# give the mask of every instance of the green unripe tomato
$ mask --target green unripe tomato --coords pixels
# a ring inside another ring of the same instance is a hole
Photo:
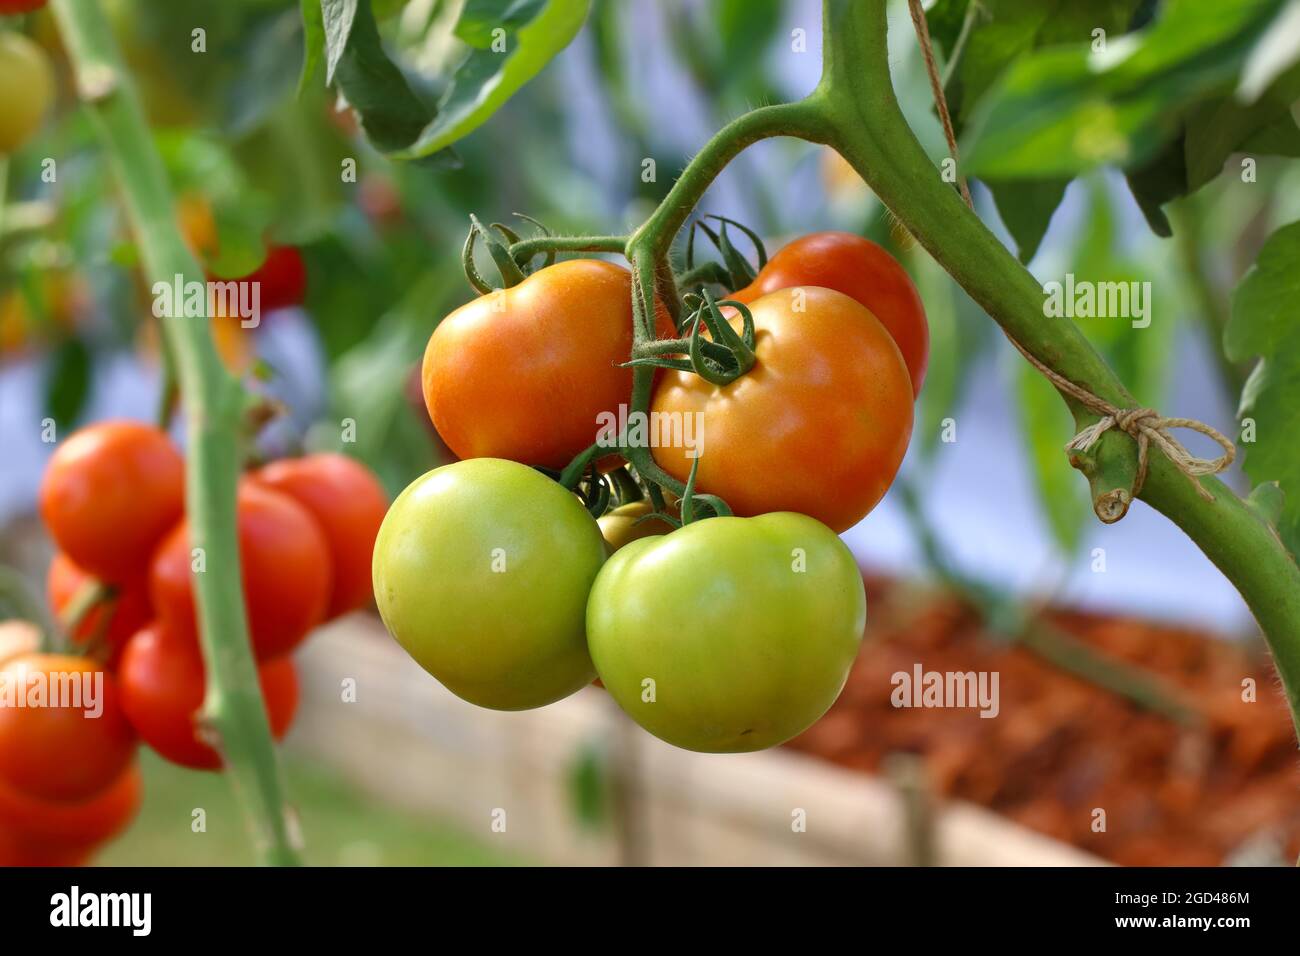
[[[588,644],[598,675],[617,703],[644,729],[679,748],[704,752],[748,752],[774,746],[802,732],[826,712],[841,691],[860,645],[866,616],[865,588],[853,555],[830,529],[806,515],[784,512],[750,518],[722,517],[697,521],[668,535],[631,541],[609,559],[595,581],[587,607]]]
[[[595,675],[585,641],[584,612],[591,585],[604,559],[604,543],[595,521],[572,494],[536,470],[512,461],[479,457],[434,469],[410,484],[391,505],[378,532],[373,559],[373,586],[378,609],[390,633],[419,664],[455,694],[472,703],[498,710],[521,710],[549,704],[589,684]]]
[[[4,104],[0,112],[0,155],[13,153],[30,139],[41,124],[54,99],[55,84],[53,72],[48,57],[39,46],[22,34],[9,31],[0,31],[0,103]]]

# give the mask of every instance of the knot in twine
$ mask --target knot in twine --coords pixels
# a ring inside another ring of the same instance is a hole
[[[1141,491],[1147,474],[1149,445],[1155,444],[1178,470],[1190,481],[1204,501],[1212,501],[1214,496],[1196,480],[1199,476],[1218,473],[1229,467],[1235,458],[1235,447],[1232,441],[1211,426],[1194,419],[1161,416],[1156,410],[1144,407],[1121,409],[1065,378],[1039,361],[1012,338],[1012,342],[1033,366],[1061,390],[1101,417],[1097,422],[1083,429],[1064,446],[1067,451],[1087,451],[1113,426],[1136,440],[1138,453],[1138,467],[1131,494],[1134,499]],[[1184,428],[1201,433],[1216,442],[1225,451],[1218,458],[1209,459],[1194,456],[1169,431],[1175,428]],[[1122,509],[1115,519],[1122,516]]]

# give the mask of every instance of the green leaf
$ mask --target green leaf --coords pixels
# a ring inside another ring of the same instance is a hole
[[[1162,208],[1164,204],[1179,196],[1185,195],[1189,190],[1186,158],[1188,151],[1185,146],[1183,137],[1179,136],[1164,147],[1158,154],[1145,164],[1128,172],[1126,178],[1131,191],[1152,230],[1156,235],[1167,238],[1172,235],[1172,227]]]
[[[1300,0],[1290,0],[1252,49],[1244,66],[1237,92],[1242,100],[1249,103],[1274,84],[1275,80],[1300,60]]]
[[[1065,43],[1090,41],[1095,29],[1105,30],[1108,36],[1121,33],[1130,23],[1141,0],[977,0],[979,8],[958,61],[947,83],[946,94],[956,131],[960,136],[973,107],[1014,60],[1035,50]],[[1033,258],[1069,183],[1068,177],[1005,179],[981,177],[989,187],[1005,226],[1016,241],[1019,259],[1027,263]],[[933,37],[951,60],[972,0],[941,0],[927,14]]]
[[[1063,447],[1073,433],[1073,420],[1053,386],[1028,363],[1019,361],[1014,389],[1020,422],[1020,429],[1030,461],[1040,503],[1055,541],[1063,554],[1072,554],[1078,547],[1084,520],[1090,512],[1086,484],[1081,481],[1070,465]]]
[[[1300,157],[1300,125],[1298,125],[1293,111],[1289,111],[1272,123],[1260,129],[1240,144],[1239,151],[1247,153],[1293,157]]]
[[[611,772],[604,750],[595,744],[586,744],[580,748],[568,770],[568,786],[571,805],[576,819],[587,830],[597,830],[604,826],[611,815],[612,805],[612,791]]]
[[[380,151],[392,153],[405,149],[413,142],[433,116],[433,111],[414,95],[401,72],[386,54],[368,1],[322,0],[330,55],[334,55],[334,34],[343,31],[342,23],[331,23],[331,6],[352,7],[352,17],[347,19],[346,42],[339,54],[333,73],[340,89],[356,113],[369,140]]]
[[[300,0],[300,9],[303,25],[303,62],[296,93],[300,98],[309,87],[319,71],[322,58],[325,52],[325,30],[321,4],[320,0]]]
[[[1296,310],[1300,297],[1300,221],[1280,227],[1272,234],[1262,248],[1256,261],[1235,289],[1232,298],[1232,315],[1225,333],[1224,349],[1232,361],[1244,361],[1256,356],[1268,359],[1291,353],[1299,354],[1294,347],[1300,327],[1300,313]]]
[[[71,338],[63,342],[56,348],[51,356],[45,379],[45,404],[46,414],[65,429],[77,420],[89,394],[92,366],[89,348],[78,338]]]
[[[241,68],[229,84],[223,97],[223,127],[234,138],[241,137],[262,123],[288,96],[295,87],[295,77],[300,83],[305,67],[297,60],[296,35],[300,25],[298,14],[287,10],[261,21],[250,35],[246,37]]]
[[[1141,32],[1108,41],[1105,52],[1093,53],[1088,43],[1044,49],[1017,60],[984,99],[971,119],[964,148],[967,174],[999,178],[1069,176],[1105,162],[1129,167],[1146,163],[1181,127],[1183,111],[1202,97],[1223,92],[1236,82],[1237,74],[1250,51],[1280,6],[1281,0],[1232,0],[1209,6],[1197,0],[1167,0],[1157,21]]]
[[[971,354],[978,349],[979,342],[970,341],[972,329],[983,331],[988,321],[980,314],[978,324],[960,322],[959,307],[979,311],[966,294],[928,254],[916,247],[907,254],[907,263],[913,270],[918,290],[924,303],[930,334],[930,346],[928,366],[915,411],[914,433],[918,453],[924,462],[932,458],[942,436],[943,420],[954,416],[974,362]]]
[[[1062,199],[1070,179],[1045,179],[1013,181],[1003,180],[985,181],[995,200],[1002,221],[1016,242],[1018,256],[1023,263],[1027,263],[1033,258]]]
[[[1271,86],[1250,105],[1243,104],[1235,94],[1199,103],[1188,115],[1185,148],[1188,191],[1193,191],[1219,174],[1229,156],[1239,151],[1258,134],[1271,130],[1277,141],[1265,136],[1255,141],[1251,152],[1293,154],[1297,125],[1291,114],[1291,105],[1300,95],[1300,64],[1279,75]]]
[[[1285,496],[1279,530],[1292,555],[1300,554],[1300,448],[1295,441],[1300,432],[1300,352],[1294,345],[1300,338],[1300,315],[1295,307],[1300,298],[1300,221],[1279,228],[1265,243],[1258,258],[1234,291],[1231,318],[1225,333],[1224,347],[1229,358],[1239,361],[1258,355],[1261,360],[1252,373],[1242,396],[1241,416],[1253,419],[1254,442],[1243,442],[1245,472],[1256,486],[1276,480]]]
[[[326,56],[326,85],[333,83],[336,71],[348,47],[359,4],[357,0],[319,0],[324,37],[324,45]],[[368,2],[365,9],[369,12]]]
[[[927,14],[932,36],[950,59],[971,2],[978,2],[981,10],[969,35],[957,66],[948,83],[946,95],[956,131],[960,134],[973,107],[1014,60],[1034,50],[1066,43],[1090,41],[1094,29],[1106,30],[1107,36],[1121,32],[1127,27],[1139,5],[1139,0],[942,0]]]
[[[571,41],[583,24],[591,0],[518,0],[514,3],[484,1],[467,3],[465,15],[475,11],[475,17],[463,26],[467,35],[481,41],[486,25],[482,8],[503,6],[505,19],[497,19],[487,31],[488,47],[472,47],[456,71],[439,104],[437,115],[426,125],[411,144],[397,154],[398,158],[416,158],[441,150],[478,128]],[[458,36],[463,27],[458,21]]]
[[[482,49],[490,48],[494,37],[494,31],[500,28],[511,34],[535,18],[546,4],[546,0],[467,0],[453,31],[457,37],[474,47]]]
[[[1285,497],[1277,482],[1269,481],[1256,485],[1246,499],[1247,505],[1269,524],[1276,526],[1282,521],[1285,502]]]
[[[269,208],[257,197],[252,202],[242,202],[221,196],[213,204],[213,215],[220,239],[217,253],[206,264],[208,271],[215,277],[221,279],[239,278],[248,275],[260,266],[264,260],[266,250],[264,236],[270,223]]]

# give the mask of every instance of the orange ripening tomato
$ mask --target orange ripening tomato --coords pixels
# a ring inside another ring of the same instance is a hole
[[[152,426],[132,421],[106,421],[77,430],[57,447],[43,475],[39,493],[40,513],[59,548],[83,570],[112,583],[128,583],[142,574],[157,543],[182,515],[184,503],[184,461],[164,432]]]
[[[107,664],[110,670],[114,668],[123,646],[128,638],[153,618],[148,596],[147,578],[144,574],[129,583],[117,586],[118,590],[115,596],[84,615],[70,635],[75,643],[85,645],[104,627],[104,637],[109,653]],[[57,553],[51,563],[46,578],[47,599],[54,612],[60,616],[69,603],[93,578],[62,553]]]
[[[751,284],[728,297],[747,305],[762,296],[782,289],[805,286],[818,286],[831,289],[851,297],[869,309],[884,326],[897,344],[907,366],[914,398],[919,394],[928,364],[929,332],[923,305],[917,290],[903,267],[879,245],[859,236],[843,232],[828,231],[806,235],[788,244],[772,257]]]
[[[749,372],[726,386],[714,386],[693,373],[668,371],[652,396],[652,414],[683,416],[703,413],[697,491],[720,495],[740,517],[788,510],[810,515],[840,533],[858,522],[877,504],[891,484],[908,446],[913,420],[912,384],[896,344],[873,314],[847,295],[819,287],[784,290],[759,298],[750,305],[756,330],[756,363]],[[681,444],[652,448],[653,457],[668,473],[685,482],[694,460]],[[741,318],[733,314],[729,319],[739,331]]]
[[[253,473],[252,479],[291,497],[312,514],[325,534],[333,573],[333,585],[327,619],[368,605],[373,598],[371,571],[374,543],[388,507],[387,493],[374,474],[357,460],[338,453],[321,453],[273,462]]]
[[[218,312],[210,318],[215,349],[227,370],[237,377],[248,371],[255,356],[254,328],[243,327],[241,317],[224,315],[219,307]]]
[[[436,429],[449,448],[460,458],[493,457],[559,470],[597,439],[602,412],[616,414],[619,404],[628,402],[633,370],[618,367],[630,357],[632,343],[631,276],[625,268],[602,260],[572,259],[538,270],[516,286],[477,298],[446,316],[430,337],[423,359],[422,381],[425,404]],[[663,308],[656,308],[660,336],[674,336],[671,320]]]
[[[253,649],[258,660],[267,660],[288,653],[323,619],[329,602],[332,572],[327,541],[318,523],[304,508],[287,495],[247,480],[241,483],[237,495],[237,529],[244,595]],[[159,546],[150,569],[150,598],[158,618],[178,635],[197,640],[197,627],[188,525],[181,521]]]
[[[201,193],[187,192],[178,197],[176,203],[176,220],[184,240],[191,253],[202,261],[213,258],[219,253],[219,236],[215,216],[210,202]]]
[[[53,802],[32,798],[0,783],[0,866],[81,866],[96,848],[121,833],[135,817],[141,803],[143,784],[139,769],[133,762],[104,789],[79,802]]]
[[[6,696],[6,706],[0,707],[0,781],[27,796],[56,801],[81,801],[104,789],[128,766],[135,752],[135,737],[121,710],[119,689],[113,677],[88,658],[67,655],[32,653],[11,658],[0,670],[0,692]]]
[[[223,763],[217,751],[201,738],[196,720],[203,703],[206,686],[204,663],[194,643],[168,632],[163,626],[154,623],[131,638],[123,655],[120,676],[123,710],[142,740],[167,760],[193,769],[219,769]],[[291,659],[286,657],[262,664],[257,670],[272,735],[277,741],[284,735],[296,714],[299,697],[297,675]]]

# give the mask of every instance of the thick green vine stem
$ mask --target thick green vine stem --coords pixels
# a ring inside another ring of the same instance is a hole
[[[244,809],[261,859],[270,864],[297,864],[297,827],[287,805],[250,647],[243,600],[236,532],[237,429],[243,404],[243,390],[219,362],[207,323],[178,315],[160,321],[175,363],[187,421],[186,504],[192,547],[204,549],[207,571],[195,576],[201,644],[206,666],[207,688],[201,722],[216,732],[227,769]],[[131,79],[123,68],[111,28],[100,4],[91,0],[52,0],[51,5],[75,73],[77,87],[118,180],[149,281],[204,280],[203,272],[186,247],[176,225],[167,179]]]

